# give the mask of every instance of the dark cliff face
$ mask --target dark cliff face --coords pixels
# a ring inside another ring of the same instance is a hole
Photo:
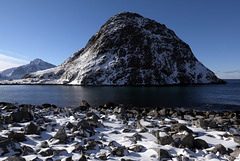
[[[124,12],[116,15],[108,20],[100,29],[96,34],[94,34],[88,42],[85,48],[77,52],[56,69],[56,71],[62,70],[62,75],[57,78],[59,83],[64,80],[71,84],[92,85],[157,85],[180,84],[194,84],[217,83],[221,83],[225,82],[216,77],[215,74],[200,63],[193,54],[188,44],[187,44],[177,37],[175,33],[164,25],[135,13]]]

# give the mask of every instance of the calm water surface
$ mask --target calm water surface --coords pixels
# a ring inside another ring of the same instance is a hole
[[[9,102],[16,102],[22,104],[32,104],[39,105],[45,103],[49,103],[54,104],[60,106],[78,106],[81,100],[85,100],[93,106],[102,105],[108,102],[112,102],[124,104],[130,104],[134,106],[159,107],[187,107],[196,108],[208,104],[227,104],[236,105],[240,106],[240,80],[226,80],[229,84],[221,85],[208,85],[198,86],[176,87],[93,87],[71,86],[51,86],[29,85],[4,85],[0,86],[0,101]],[[231,107],[236,109],[240,109],[239,107]]]

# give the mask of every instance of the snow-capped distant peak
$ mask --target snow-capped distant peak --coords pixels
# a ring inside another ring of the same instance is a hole
[[[7,69],[1,72],[0,73],[5,79],[17,79],[21,78],[25,75],[32,72],[36,72],[41,70],[45,70],[47,69],[56,67],[55,65],[48,63],[38,58],[36,59],[35,59],[28,64],[13,68]]]

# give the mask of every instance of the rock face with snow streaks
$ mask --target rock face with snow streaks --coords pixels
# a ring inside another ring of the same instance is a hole
[[[96,34],[94,34],[85,47],[75,53],[58,67],[40,72],[32,73],[25,77],[27,81],[31,79],[31,83],[54,84],[66,84],[89,85],[125,85],[129,86],[134,85],[169,85],[175,84],[180,85],[197,84],[220,83],[224,83],[224,81],[218,79],[214,73],[207,68],[200,62],[196,58],[193,54],[188,44],[187,44],[177,37],[175,33],[164,25],[135,13],[124,12],[116,15],[108,20],[100,29]]]

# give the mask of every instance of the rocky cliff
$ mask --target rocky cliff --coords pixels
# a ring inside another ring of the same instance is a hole
[[[25,78],[27,80],[31,80],[32,83],[53,84],[66,84],[89,85],[125,85],[129,86],[134,85],[179,85],[198,84],[221,83],[225,82],[219,79],[218,79],[214,73],[207,68],[200,62],[196,58],[193,54],[188,44],[183,41],[171,30],[164,25],[135,13],[124,12],[116,15],[108,20],[100,29],[97,33],[92,36],[85,47],[75,53],[63,63],[59,66],[55,68],[39,72],[28,74]]]

